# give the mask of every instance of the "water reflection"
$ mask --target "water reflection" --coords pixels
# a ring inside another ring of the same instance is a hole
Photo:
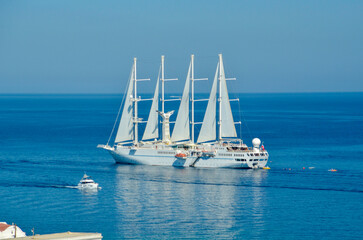
[[[98,189],[83,189],[79,188],[78,190],[83,194],[81,195],[88,196],[94,196],[98,194]]]
[[[252,236],[258,236],[264,229],[263,210],[264,190],[260,186],[268,171],[254,170],[214,169],[194,169],[190,168],[180,169],[165,167],[119,165],[117,168],[115,201],[118,215],[118,223],[119,233],[124,237],[135,237],[172,238],[176,236],[187,236],[191,238],[210,237],[216,236],[229,238],[233,237],[246,236],[246,232]],[[251,234],[251,228],[255,230]]]

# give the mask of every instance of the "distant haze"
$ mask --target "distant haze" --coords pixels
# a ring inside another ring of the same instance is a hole
[[[1,0],[0,5],[0,93],[123,93],[127,81],[134,57],[138,58],[138,77],[143,78],[152,78],[150,82],[140,84],[139,91],[144,92],[153,92],[160,63],[160,55],[165,55],[167,78],[179,78],[178,82],[168,83],[167,92],[181,92],[188,69],[190,54],[195,54],[195,77],[209,77],[209,82],[196,83],[196,92],[209,92],[214,75],[219,53],[223,53],[226,73],[227,77],[236,77],[237,81],[229,82],[229,91],[234,92],[320,92],[363,91],[363,1],[223,1],[137,1],[95,1],[91,0],[65,1],[13,1]]]

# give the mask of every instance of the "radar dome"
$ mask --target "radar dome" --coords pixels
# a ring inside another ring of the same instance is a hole
[[[258,148],[260,146],[261,142],[262,141],[258,138],[254,138],[252,141],[253,146],[254,148]]]

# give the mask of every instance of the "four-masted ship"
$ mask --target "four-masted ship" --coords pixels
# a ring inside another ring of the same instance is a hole
[[[230,102],[234,99],[229,99],[226,81],[229,80],[225,76],[222,54],[220,54],[209,99],[194,99],[194,82],[207,79],[194,79],[194,55],[192,55],[185,84],[181,101],[175,123],[169,120],[174,111],[165,112],[165,102],[176,99],[165,99],[164,82],[177,79],[164,79],[164,56],[161,57],[161,65],[153,99],[142,99],[137,96],[137,83],[146,79],[137,79],[137,61],[135,57],[130,76],[126,95],[124,96],[122,114],[119,121],[119,125],[113,147],[108,144],[97,146],[108,151],[113,157],[117,163],[128,164],[156,165],[182,167],[210,167],[233,168],[262,168],[266,166],[269,155],[257,137],[252,140],[252,147],[248,147],[242,140],[237,138],[235,124],[241,124],[241,122],[234,122]],[[208,100],[203,122],[194,122],[194,102]],[[144,100],[153,100],[147,121],[143,121],[138,116],[138,103]],[[138,126],[143,123],[147,123],[141,140],[139,140]],[[195,142],[195,124],[202,124],[197,140]],[[162,121],[162,137],[159,137],[160,117]],[[175,124],[171,135],[170,133],[170,124]],[[161,81],[161,100],[159,97],[159,85]],[[162,105],[159,111],[159,99]]]

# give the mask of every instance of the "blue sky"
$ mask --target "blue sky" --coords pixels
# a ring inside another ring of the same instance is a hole
[[[140,86],[140,91],[149,92],[154,88],[162,53],[166,56],[166,77],[177,77],[181,80],[168,85],[169,91],[181,92],[189,63],[190,54],[195,53],[196,77],[207,77],[212,80],[218,59],[218,53],[223,53],[226,73],[230,77],[236,77],[237,81],[230,82],[230,90],[237,92],[318,92],[363,91],[363,1],[224,1],[156,1],[81,1],[38,1],[14,1],[0,0],[0,93],[123,93],[132,63],[133,57],[139,57],[138,76],[153,80]],[[211,86],[211,81],[196,84],[198,91],[208,92]]]

